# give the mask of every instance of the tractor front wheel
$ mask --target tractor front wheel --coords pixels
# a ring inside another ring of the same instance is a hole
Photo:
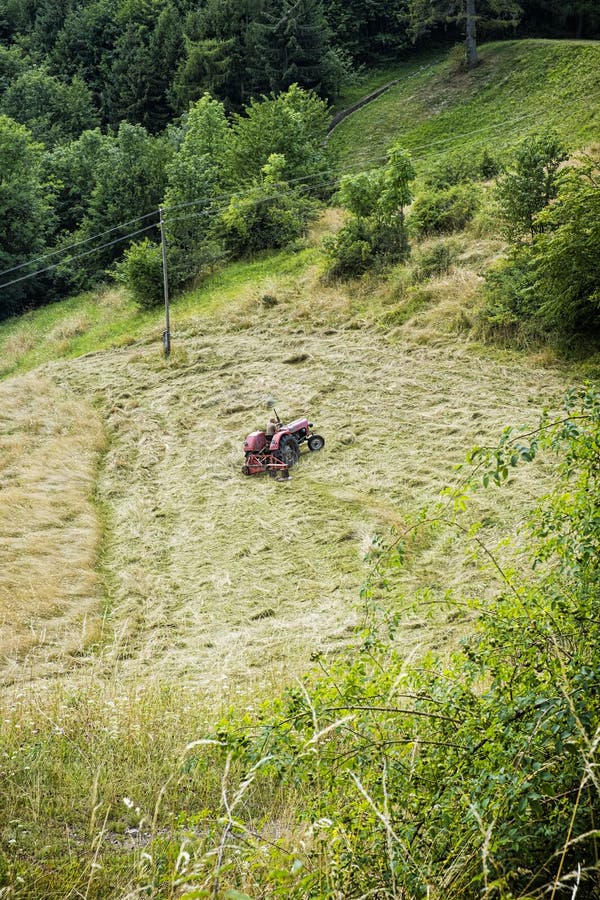
[[[312,434],[309,438],[307,442],[309,450],[314,452],[320,450],[324,447],[325,441],[323,437],[316,434]]]

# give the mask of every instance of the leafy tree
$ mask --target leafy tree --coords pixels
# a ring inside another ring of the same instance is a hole
[[[0,97],[4,94],[7,89],[18,77],[24,73],[29,66],[29,63],[23,55],[20,49],[16,47],[8,47],[0,46]]]
[[[186,32],[186,54],[180,65],[173,89],[181,108],[186,108],[189,102],[198,99],[206,90],[238,109],[252,97],[270,89],[269,80],[266,71],[266,63],[259,45],[259,21],[268,0],[207,0],[206,5],[187,17]]]
[[[537,235],[534,242],[535,286],[542,300],[539,314],[550,324],[576,330],[591,329],[600,334],[600,166],[589,159],[577,169],[573,168],[566,173],[555,201],[540,212],[536,221]]]
[[[371,0],[367,3],[362,0],[324,0],[323,7],[336,44],[350,52],[353,58],[360,62],[369,62],[382,56],[387,57],[406,47],[409,42],[408,31],[409,20],[408,11],[408,0]]]
[[[333,239],[326,242],[326,247],[331,263],[329,274],[334,277],[358,276],[376,262],[386,264],[397,262],[405,258],[409,251],[408,237],[405,219],[405,210],[412,199],[411,184],[416,175],[409,153],[396,143],[390,148],[388,162],[383,169],[354,176],[345,176],[340,182],[339,199],[352,215]]]
[[[57,78],[37,69],[30,69],[18,77],[7,89],[0,103],[1,111],[15,120],[28,126],[36,140],[41,141],[50,147],[67,140],[76,138],[84,130],[94,128],[98,123],[98,117],[89,91],[79,76],[73,77],[69,83],[64,83]]]
[[[485,321],[493,332],[509,329],[525,332],[533,327],[543,334],[555,331],[564,336],[580,333],[595,335],[600,334],[600,267],[598,249],[600,238],[600,172],[597,162],[589,159],[564,171],[555,198],[533,217],[533,237],[531,242],[511,248],[506,259],[501,261],[487,273]]]
[[[179,66],[172,88],[172,93],[176,100],[178,108],[183,109],[191,102],[198,100],[207,91],[217,97],[225,95],[224,87],[228,79],[228,69],[230,62],[229,51],[232,47],[231,42],[220,41],[214,38],[207,38],[197,41],[185,40],[185,56]]]
[[[265,14],[265,21],[260,30],[261,57],[265,59],[271,88],[275,92],[285,91],[293,84],[327,95],[329,91],[333,62],[330,53],[330,43],[331,33],[324,13],[322,0],[277,0]]]
[[[34,142],[27,128],[0,114],[0,245],[0,270],[5,271],[39,255],[44,251],[47,237],[53,226],[53,221],[50,203],[51,187],[43,181],[40,171],[41,146]],[[29,266],[12,272],[8,272],[0,278],[0,317],[5,317],[41,302],[45,281],[39,278],[22,280],[10,286],[8,282],[19,279],[32,271]]]
[[[141,124],[152,133],[162,131],[172,116],[174,108],[171,104],[171,84],[184,49],[184,43],[181,19],[176,7],[153,3],[129,4],[123,6],[119,18],[122,28],[110,56],[110,72],[107,79],[106,92],[106,108],[110,123],[117,124],[124,119],[134,124]]]
[[[328,104],[311,91],[305,91],[297,85],[292,85],[285,93],[252,101],[243,114],[234,116],[232,128],[233,132],[228,159],[229,174],[233,182],[241,184],[258,176],[272,153],[280,154],[285,157],[284,179],[291,183],[303,182],[309,190],[322,189],[330,164],[325,142],[329,120]]]
[[[20,34],[29,31],[33,23],[35,15],[35,0],[0,0],[0,39],[7,42],[13,39]]]
[[[513,240],[527,234],[532,238],[543,226],[542,220],[536,218],[538,213],[556,196],[559,183],[559,166],[568,157],[561,140],[554,131],[545,131],[528,138],[516,149],[513,167],[500,179],[497,190],[510,236]]]
[[[54,201],[53,206],[56,217],[57,234],[74,232],[80,227],[88,213],[89,206],[96,180],[96,174],[102,160],[108,157],[114,138],[101,133],[100,129],[84,131],[75,141],[58,145],[52,150],[44,154],[41,163],[44,178],[54,186]]]
[[[140,242],[135,242],[126,249],[123,259],[116,267],[116,276],[130,291],[134,301],[140,309],[150,309],[160,305],[163,300],[163,286],[162,251],[161,246],[146,238]]]
[[[116,22],[114,4],[109,0],[94,0],[88,5],[77,5],[68,13],[63,27],[58,34],[51,56],[51,64],[54,70],[69,75],[80,75],[92,93],[95,105],[100,111],[103,122],[108,120],[108,99],[106,86],[111,65],[112,52],[122,27]]]
[[[177,287],[218,259],[222,253],[214,232],[214,227],[219,211],[219,196],[224,190],[224,160],[230,138],[229,126],[221,103],[206,95],[191,107],[187,117],[182,144],[167,167],[167,186],[164,203],[166,211],[166,229],[169,251],[169,267],[170,279]]]
[[[35,0],[35,15],[31,37],[31,47],[35,54],[47,55],[51,53],[59,33],[63,27],[68,14],[73,12],[78,4],[78,0]]]
[[[315,203],[293,188],[284,180],[285,158],[279,154],[272,154],[260,174],[249,188],[234,194],[221,216],[221,224],[227,248],[237,256],[252,255],[264,249],[284,247],[304,233],[308,222],[316,213]]]
[[[94,185],[84,219],[77,237],[83,239],[114,229],[101,243],[115,242],[110,246],[90,255],[74,269],[75,284],[80,285],[121,256],[130,238],[123,241],[118,239],[154,223],[150,214],[157,210],[164,194],[166,183],[166,166],[172,155],[173,148],[165,137],[151,137],[142,126],[122,123],[116,135],[100,145],[103,152],[97,162],[94,174]],[[120,228],[115,228],[122,223],[129,223]]]

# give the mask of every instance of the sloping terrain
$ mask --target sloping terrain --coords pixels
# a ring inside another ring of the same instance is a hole
[[[547,127],[555,128],[572,151],[597,140],[600,133],[600,44],[592,41],[520,40],[483,44],[480,49],[481,65],[469,72],[459,71],[447,60],[397,69],[400,82],[383,95],[342,122],[331,136],[331,145],[339,155],[341,168],[347,172],[378,166],[391,143],[398,140],[424,168],[434,167],[446,155],[475,159],[485,147],[495,155],[510,151],[527,133]]]
[[[172,361],[165,363],[156,344],[97,354],[43,367],[43,383],[76,402],[92,403],[95,412],[89,423],[96,434],[96,415],[103,421],[109,444],[95,489],[96,513],[105,530],[100,560],[105,596],[97,596],[93,614],[103,618],[102,637],[71,647],[58,627],[29,652],[29,677],[94,673],[128,679],[179,679],[219,694],[291,679],[315,652],[335,652],[358,619],[358,591],[369,567],[363,558],[376,534],[385,535],[424,503],[434,501],[469,445],[494,442],[505,423],[535,420],[539,407],[562,392],[561,374],[514,362],[480,358],[468,345],[425,346],[391,339],[372,329],[299,328],[284,311],[261,311],[257,300],[254,326],[236,330],[216,324],[180,334]],[[265,421],[270,397],[285,418],[307,413],[327,439],[325,449],[316,455],[305,451],[289,485],[241,474],[243,435]],[[424,546],[405,576],[406,587],[444,590],[473,578],[463,552],[445,536],[440,546]],[[525,471],[503,493],[485,495],[486,539],[492,543],[519,519],[544,484],[537,474]],[[89,493],[92,487],[66,459],[48,456],[48,464],[28,476],[39,493],[60,474]],[[452,640],[455,626],[429,628],[425,618],[411,615],[403,640],[439,645]],[[16,607],[23,629],[39,617],[36,591],[23,592],[32,570],[26,566],[13,574],[9,590],[29,600]],[[95,556],[83,561],[85,530],[63,535],[84,576],[93,581]],[[49,409],[47,392],[26,395],[29,417]],[[37,533],[27,548],[32,566],[49,551]],[[2,680],[12,681],[16,656],[8,660],[3,647]],[[58,599],[52,616],[71,616],[67,595]],[[3,383],[2,394],[21,389],[17,380]],[[14,418],[13,428],[27,431],[25,420]],[[23,543],[30,534],[27,521],[20,524]],[[53,567],[63,565],[58,553]]]
[[[95,485],[97,463],[105,442],[101,420],[82,399],[60,389],[48,378],[27,375],[0,384],[0,548],[1,564],[0,587],[0,664],[5,681],[39,676],[48,670],[40,662],[54,659],[59,672],[99,635],[102,593],[97,571],[97,558],[102,532],[91,496]]]

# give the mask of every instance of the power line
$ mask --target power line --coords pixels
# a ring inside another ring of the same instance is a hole
[[[365,163],[377,164],[388,159],[388,152],[371,156],[367,156],[354,166],[347,167],[344,173],[330,167],[309,175],[299,176],[286,182],[290,186],[299,186],[322,178],[308,187],[315,189],[337,185],[341,176],[354,172],[365,171]],[[539,113],[529,113],[511,119],[507,119],[465,132],[409,148],[412,155],[433,147],[444,146],[462,141],[466,137],[482,134],[525,121],[540,119]],[[160,215],[157,209],[115,226],[88,238],[54,250],[28,261],[4,270],[0,272],[0,277],[11,272],[33,265],[43,260],[85,244],[142,220]],[[89,250],[0,285],[0,289],[47,272],[147,231],[159,226],[158,222],[133,232]],[[174,211],[203,203],[212,205],[220,201],[229,201],[235,196],[244,197],[244,192],[233,191],[219,195],[207,195],[182,203],[163,208],[163,212]],[[203,210],[199,213],[174,219],[164,218],[167,225],[186,219],[210,214],[213,210]],[[257,203],[286,196],[285,191],[258,199]],[[335,176],[327,181],[324,177],[329,175]],[[418,161],[422,161],[424,157],[414,157]]]
[[[137,217],[127,222],[115,226],[83,240],[55,249],[36,258],[4,270],[0,271],[0,277],[13,271],[15,271],[43,260],[90,242],[122,228],[127,227],[137,222],[158,214],[158,209],[151,212]]]
[[[157,227],[155,222],[153,224],[137,230],[114,240],[93,248],[82,253],[62,260],[49,266],[7,282],[0,284],[0,289],[7,287],[36,276],[68,264],[89,255],[150,230]]]

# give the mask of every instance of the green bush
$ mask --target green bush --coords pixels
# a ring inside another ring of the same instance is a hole
[[[340,201],[352,216],[335,237],[323,242],[330,261],[329,277],[356,277],[376,263],[383,266],[401,261],[409,254],[409,246],[405,215],[405,209],[412,199],[411,184],[416,175],[409,153],[396,144],[389,149],[387,164],[383,169],[342,178],[339,194]]]
[[[324,241],[324,247],[329,263],[327,272],[328,278],[356,278],[365,273],[373,264],[375,257],[372,241],[372,231],[367,220],[363,219],[352,218],[341,228],[335,236],[327,236]]]
[[[435,191],[428,191],[416,197],[410,212],[410,228],[416,234],[423,237],[436,234],[462,230],[472,218],[478,206],[480,198],[478,189],[472,184],[458,184],[446,189]]]
[[[160,304],[163,299],[163,280],[161,247],[146,238],[142,241],[131,245],[126,251],[122,260],[117,267],[117,279],[123,283],[128,288],[137,306],[142,309],[150,309]]]
[[[418,250],[412,254],[413,271],[412,275],[413,281],[420,282],[433,277],[439,277],[448,273],[458,252],[458,245],[452,240],[441,240],[430,246]]]
[[[560,332],[564,337],[583,333],[594,336],[600,332],[600,170],[597,162],[589,160],[581,165],[562,171],[561,184],[554,200],[531,218],[532,239],[530,243],[517,243],[510,248],[507,257],[491,268],[486,275],[485,292],[486,304],[482,313],[485,329],[502,333],[508,328],[525,333],[534,327],[541,335]]]
[[[250,256],[264,249],[285,247],[305,233],[309,222],[316,214],[317,204],[296,190],[284,181],[285,156],[273,153],[261,171],[261,177],[248,189],[233,195],[227,207],[221,215],[220,228],[227,249],[237,256]]]
[[[478,180],[488,180],[498,175],[502,167],[500,162],[488,148],[483,148],[479,155],[474,152],[469,155],[464,153],[444,155],[428,170],[425,176],[425,185],[436,190],[446,189],[455,185]]]

